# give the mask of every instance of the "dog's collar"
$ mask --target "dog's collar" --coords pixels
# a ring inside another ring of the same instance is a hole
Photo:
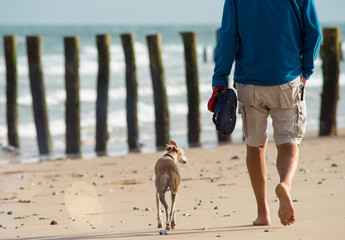
[[[169,157],[174,161],[175,161],[174,157],[172,155],[168,153],[167,153],[162,156],[164,157]]]

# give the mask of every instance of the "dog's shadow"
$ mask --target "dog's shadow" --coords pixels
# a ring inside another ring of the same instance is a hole
[[[20,238],[23,240],[81,240],[110,239],[153,239],[153,237],[159,237],[160,228],[155,230],[141,231],[135,232],[113,233],[105,233],[103,234],[70,236],[55,236],[47,237],[25,238]],[[279,229],[283,227],[265,226],[242,225],[240,226],[213,227],[205,229],[206,228],[186,229],[176,229],[168,232],[168,235],[174,236],[178,236],[198,234],[207,234],[214,233],[214,236],[221,235],[226,232],[254,231],[263,231],[267,229],[271,230],[274,229]]]

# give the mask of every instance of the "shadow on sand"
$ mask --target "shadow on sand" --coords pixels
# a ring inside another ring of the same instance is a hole
[[[19,238],[25,240],[84,240],[107,239],[151,239],[154,237],[158,237],[160,229],[156,230],[152,230],[136,232],[112,233],[81,235],[76,236],[70,235],[71,236],[66,235],[62,236],[48,236],[28,238]],[[241,226],[217,227],[213,227],[206,229],[208,230],[202,229],[178,229],[168,232],[168,235],[173,236],[184,236],[196,234],[207,234],[214,233],[216,238],[216,236],[226,232],[251,231],[256,231],[266,229],[278,229],[282,227],[267,227],[248,225],[243,225]]]

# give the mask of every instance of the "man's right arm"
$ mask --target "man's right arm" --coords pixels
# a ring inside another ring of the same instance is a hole
[[[212,79],[212,86],[215,87],[215,86],[228,87],[228,81],[227,79],[230,73],[231,69],[235,56],[237,45],[237,14],[235,0],[225,0],[224,8],[223,12],[221,28],[219,30],[219,34],[215,54],[215,64],[214,73]]]

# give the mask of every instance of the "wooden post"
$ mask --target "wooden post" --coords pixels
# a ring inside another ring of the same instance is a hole
[[[321,47],[321,57],[323,61],[322,67],[323,71],[323,80],[324,78],[323,86],[321,107],[320,118],[320,125],[319,134],[320,136],[333,135],[337,135],[336,118],[337,105],[339,97],[339,84],[340,62],[340,49],[339,51],[340,33],[339,28],[323,28],[323,44]]]
[[[214,48],[213,54],[213,58],[215,58],[216,47],[218,42],[219,34],[219,29],[217,29],[216,32],[216,46]]]
[[[102,156],[107,155],[107,149],[108,131],[107,127],[108,105],[108,92],[109,88],[110,66],[110,53],[109,49],[110,45],[110,37],[109,33],[104,35],[97,35],[96,39],[97,43],[98,53],[98,67],[97,90],[97,94],[96,117],[96,148],[95,150],[98,156]]]
[[[79,73],[79,37],[64,37],[65,61],[65,77],[66,99],[66,114],[65,118],[66,126],[66,154],[71,157],[80,157],[81,152],[80,147],[80,107],[79,90],[80,86]]]
[[[207,47],[205,46],[203,50],[203,60],[205,64],[207,61]]]
[[[339,44],[339,48],[340,56],[340,60],[343,61],[344,59],[344,57],[342,49],[342,42],[340,39]]]
[[[170,137],[169,132],[169,128],[170,124],[169,119],[169,113],[167,96],[166,91],[164,70],[162,61],[161,50],[161,38],[160,34],[155,34],[153,35],[148,35],[147,38],[150,62],[150,69],[151,73],[153,90],[155,107],[155,117],[156,139],[156,143],[157,149],[161,150],[165,148],[165,144],[169,142]]]
[[[51,135],[50,137],[49,124],[47,110],[45,95],[45,88],[41,60],[41,36],[27,36],[26,39],[29,70],[30,86],[32,95],[33,103],[33,110],[37,136],[38,145],[40,154],[50,154],[52,150]]]
[[[126,101],[127,119],[127,123],[128,143],[130,152],[134,152],[138,151],[137,143],[139,134],[138,125],[137,109],[138,93],[137,87],[136,66],[135,62],[134,39],[134,35],[131,33],[121,34],[122,43],[125,57],[126,67],[126,82],[127,96]]]
[[[8,138],[8,145],[13,146],[20,149],[20,144],[18,134],[18,120],[17,97],[18,86],[17,71],[17,62],[16,58],[17,52],[17,43],[16,36],[4,36],[4,47],[6,66],[6,91],[7,103],[6,110],[7,120],[8,134],[7,132]]]
[[[224,135],[220,133],[217,131],[217,135],[219,144],[225,143],[232,142],[232,138],[231,135]]]
[[[181,34],[183,39],[184,47],[185,63],[187,84],[188,102],[188,109],[189,107],[188,116],[188,142],[191,147],[196,147],[201,145],[200,142],[200,114],[199,105],[200,101],[199,92],[198,65],[197,67],[196,36],[196,32],[183,32]]]

